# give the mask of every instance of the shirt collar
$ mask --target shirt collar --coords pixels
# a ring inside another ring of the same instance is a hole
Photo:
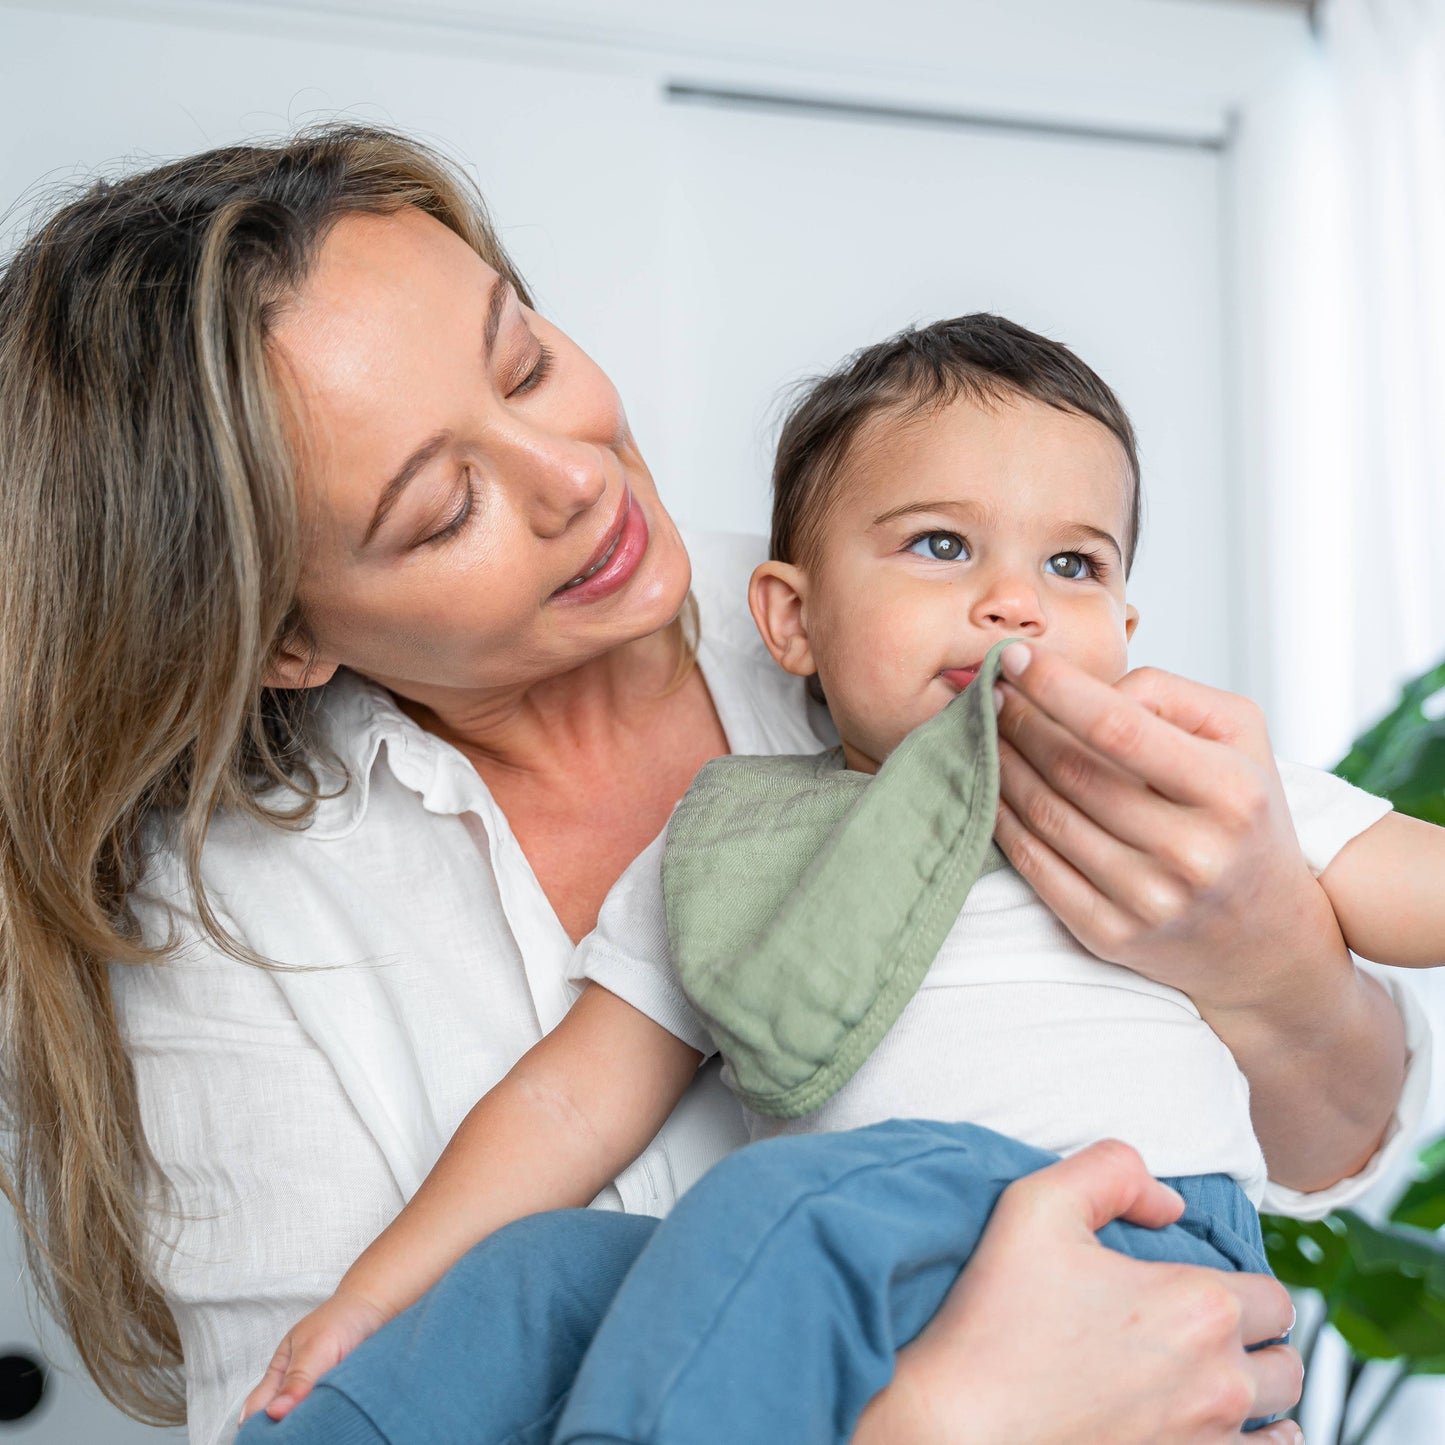
[[[483,806],[489,795],[477,771],[455,747],[423,729],[406,715],[385,688],[344,668],[324,688],[317,719],[318,739],[326,755],[317,762],[317,777],[325,795],[317,806],[307,833],[317,840],[339,839],[359,827],[367,811],[372,784],[381,756],[397,780],[420,795],[422,805],[432,812],[456,814]]]

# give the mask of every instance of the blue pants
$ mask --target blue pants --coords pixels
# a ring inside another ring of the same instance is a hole
[[[966,1263],[1003,1188],[1056,1157],[976,1126],[898,1120],[853,1132],[783,1138],[750,1146],[724,1160],[686,1194],[666,1221],[595,1211],[567,1211],[532,1217],[500,1231],[472,1250],[430,1292],[325,1376],[308,1399],[280,1424],[258,1416],[242,1430],[238,1445],[715,1445],[720,1440],[776,1445],[846,1442],[864,1406],[891,1378],[896,1351],[923,1328]],[[1116,1221],[1100,1231],[1101,1242],[1132,1257],[1267,1272],[1257,1215],[1234,1181],[1218,1175],[1170,1181],[1189,1205],[1181,1222],[1156,1232]]]

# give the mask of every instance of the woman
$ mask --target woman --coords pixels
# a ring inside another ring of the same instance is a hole
[[[179,1418],[182,1384],[194,1441],[223,1441],[272,1348],[415,1187],[467,1106],[567,1009],[569,955],[624,867],[656,833],[700,764],[720,752],[816,748],[827,724],[764,659],[742,607],[749,549],[713,542],[690,559],[656,494],[610,382],[535,311],[472,196],[435,156],[386,133],[338,127],[276,147],[217,151],[95,190],[55,214],[17,255],[0,284],[0,490],[11,554],[3,585],[3,971],[13,1186],[58,1307],[94,1376],[120,1404],[155,1419]],[[1235,1052],[1254,1086],[1256,1122],[1281,1194],[1318,1190],[1321,1209],[1377,1170],[1405,1068],[1401,1017],[1379,986],[1356,972],[1299,861],[1259,719],[1236,699],[1144,673],[1121,684],[1115,715],[1084,727],[1052,693],[1068,676],[1046,669],[1006,714],[1004,846],[1042,895],[1094,951],[1127,963],[1162,956],[1176,978],[1226,968],[1241,1000]],[[1299,1361],[1285,1346],[1243,1355],[1242,1343],[1281,1334],[1289,1307],[1277,1286],[1113,1259],[1090,1234],[1114,1214],[1157,1220],[1162,1204],[1127,1153],[1106,1146],[1044,1172],[1014,1194],[951,1299],[870,1411],[859,1439],[946,1440],[949,1420],[996,1423],[995,1439],[1221,1440],[1294,1397]],[[703,1078],[649,1150],[599,1203],[655,1213],[739,1136],[714,1079]],[[1189,817],[1139,782],[1130,759],[1168,752],[1171,723],[1219,740],[1220,805]]]

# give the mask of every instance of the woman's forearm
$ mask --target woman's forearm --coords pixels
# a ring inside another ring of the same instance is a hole
[[[1361,1170],[1378,1148],[1401,1093],[1406,1063],[1404,1024],[1397,1007],[1380,984],[1358,968],[1340,942],[1335,960],[1314,957],[1309,966],[1275,970],[1276,984],[1266,996],[1241,1009],[1204,1010],[1204,1016],[1233,1054],[1249,1082],[1252,1120],[1274,1182],[1306,1193],[1323,1189]]]

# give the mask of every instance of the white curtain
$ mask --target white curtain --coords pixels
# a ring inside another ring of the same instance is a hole
[[[1245,111],[1238,146],[1243,454],[1246,514],[1264,519],[1247,530],[1255,553],[1244,570],[1256,577],[1247,616],[1253,689],[1266,700],[1277,751],[1315,764],[1333,764],[1361,728],[1393,704],[1400,684],[1445,657],[1445,0],[1323,0],[1315,40],[1295,72]],[[1411,1382],[1372,1440],[1391,1445],[1436,1445],[1445,1440],[1445,1381]],[[1337,1350],[1323,1347],[1315,1361],[1306,1436],[1317,1443],[1335,1438],[1333,1389],[1343,1365]],[[1445,1132],[1445,977],[1425,974],[1418,981],[1436,1028],[1435,1091],[1425,1137]]]
[[[1266,162],[1251,183],[1270,192],[1258,200],[1252,259],[1263,318],[1259,321],[1260,375],[1245,442],[1258,446],[1265,500],[1263,617],[1249,619],[1279,748],[1316,764],[1336,760],[1360,726],[1390,705],[1401,682],[1445,657],[1445,0],[1325,0],[1314,51],[1282,96],[1262,106],[1245,124],[1269,129]]]

